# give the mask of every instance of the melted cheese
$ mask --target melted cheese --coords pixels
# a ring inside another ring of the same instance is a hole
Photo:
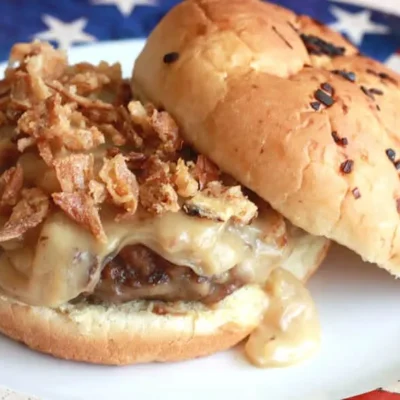
[[[263,320],[257,329],[252,333],[245,346],[246,354],[252,363],[260,367],[282,367],[297,363],[312,356],[320,347],[320,327],[316,308],[308,291],[291,273],[282,269],[277,269],[272,272],[265,289],[270,299],[270,303],[265,313]]]
[[[297,236],[286,230],[283,219],[277,222],[277,213],[263,209],[251,225],[242,226],[187,216],[184,212],[167,213],[159,217],[152,217],[139,211],[132,220],[116,223],[111,215],[103,214],[102,218],[108,241],[104,244],[97,242],[90,233],[79,226],[61,212],[52,213],[37,232],[27,236],[22,242],[14,241],[2,244],[3,252],[0,256],[0,289],[11,297],[27,304],[54,307],[64,304],[85,292],[93,291],[99,280],[103,265],[128,244],[143,244],[174,264],[191,267],[198,275],[206,276],[220,275],[234,267],[249,281],[263,285],[268,296],[269,303],[259,327],[252,333],[246,345],[246,353],[253,364],[263,367],[280,367],[296,363],[311,356],[319,348],[320,330],[316,309],[307,290],[291,273],[276,267],[283,266],[293,256],[291,247],[308,247],[295,245],[304,236],[297,231]],[[281,243],[286,241],[280,233],[289,232],[290,247]],[[306,235],[310,240],[311,246],[317,238]]]
[[[264,283],[268,277],[272,269],[279,265],[285,253],[285,246],[280,245],[273,240],[265,240],[263,229],[268,223],[269,216],[267,212],[257,218],[253,224],[245,226],[236,226],[228,222],[222,223],[188,216],[182,212],[167,213],[159,217],[152,217],[139,213],[132,220],[116,223],[113,218],[103,215],[102,220],[108,239],[106,244],[98,243],[91,234],[72,221],[60,211],[49,216],[43,225],[35,246],[27,246],[23,243],[15,247],[7,248],[0,257],[0,287],[10,296],[28,304],[54,307],[69,301],[84,292],[92,292],[99,279],[102,266],[124,246],[139,243],[148,247],[172,263],[190,267],[199,275],[208,277],[221,274],[236,266],[240,274],[245,274],[248,281]]]

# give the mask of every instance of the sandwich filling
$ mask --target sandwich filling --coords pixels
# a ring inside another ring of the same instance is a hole
[[[98,67],[85,63],[69,66],[64,55],[45,43],[14,45],[4,80],[0,82],[0,162],[3,173],[0,178],[0,247],[0,289],[7,296],[32,306],[60,307],[69,302],[117,304],[138,300],[201,302],[210,307],[245,285],[254,284],[263,286],[269,299],[264,321],[254,333],[246,348],[251,360],[258,365],[284,365],[302,358],[315,350],[319,337],[318,321],[313,303],[307,291],[295,277],[281,268],[297,250],[299,241],[306,240],[310,246],[321,241],[292,226],[265,203],[222,172],[208,158],[197,154],[181,140],[177,125],[168,113],[135,100],[127,83],[122,79],[120,66],[101,63]]]

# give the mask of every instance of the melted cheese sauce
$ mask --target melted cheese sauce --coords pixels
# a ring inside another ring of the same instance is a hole
[[[266,292],[270,298],[270,302],[260,326],[250,335],[245,347],[246,355],[253,364],[260,367],[283,367],[297,363],[312,356],[320,348],[320,325],[315,305],[307,289],[289,272],[282,269],[276,269],[272,273],[265,287]]]
[[[167,213],[159,217],[152,217],[138,212],[132,220],[116,223],[111,216],[103,215],[102,220],[108,239],[106,244],[98,243],[92,235],[60,212],[50,215],[42,226],[35,244],[24,242],[7,243],[0,257],[0,288],[11,297],[31,305],[55,307],[72,300],[82,293],[91,292],[99,281],[101,270],[106,261],[118,253],[120,249],[129,244],[142,244],[148,247],[172,263],[192,268],[196,274],[209,277],[221,274],[236,266],[240,274],[245,274],[246,280],[263,284],[267,279],[271,271],[281,263],[287,250],[279,241],[276,234],[273,239],[263,230],[268,226],[269,210],[259,216],[252,225],[240,226],[187,216],[184,212]]]

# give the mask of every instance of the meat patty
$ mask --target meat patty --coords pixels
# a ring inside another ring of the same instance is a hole
[[[95,301],[99,301],[117,304],[134,300],[189,301],[200,301],[206,304],[216,303],[247,283],[245,278],[236,273],[235,267],[221,275],[210,278],[197,275],[188,267],[174,265],[146,247],[141,245],[131,245],[123,248],[116,257],[106,264],[102,272],[100,281],[88,299]]]

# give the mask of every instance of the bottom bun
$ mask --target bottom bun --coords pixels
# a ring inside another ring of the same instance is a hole
[[[58,309],[29,306],[13,302],[3,297],[0,298],[0,331],[13,339],[24,343],[33,349],[62,358],[99,364],[122,365],[155,361],[178,361],[207,355],[232,347],[251,333],[260,321],[268,300],[264,292],[257,286],[247,286],[238,290],[211,308],[198,303],[176,303],[167,315],[159,315],[152,312],[154,302],[137,301],[116,306],[89,305],[84,303],[74,305],[70,304]]]
[[[30,306],[22,304],[0,296],[0,331],[14,340],[22,342],[34,350],[50,354],[56,357],[99,364],[120,365],[158,361],[177,361],[204,356],[230,348],[245,338],[258,326],[268,302],[267,296],[259,286],[249,285],[236,291],[212,307],[193,302],[189,303],[179,302],[167,306],[166,314],[160,315],[160,302],[136,301],[120,305],[92,305],[85,302],[66,305],[57,309]],[[329,247],[329,240],[308,236],[308,240],[301,239],[283,267],[291,271],[298,278],[304,281],[316,270],[324,258]]]

